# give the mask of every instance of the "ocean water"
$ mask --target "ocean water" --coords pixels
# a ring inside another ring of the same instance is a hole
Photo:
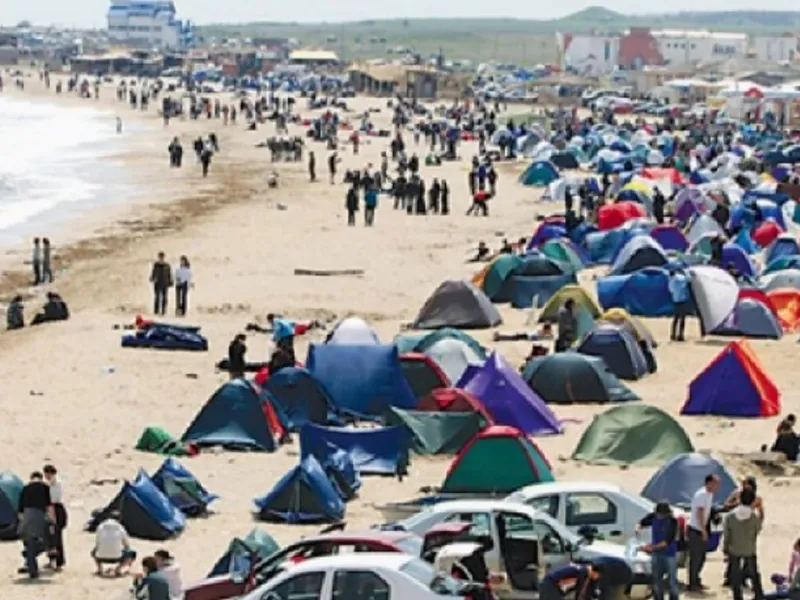
[[[89,108],[65,107],[39,101],[27,102],[0,96],[0,239],[4,240],[23,231],[35,231],[37,235],[56,237],[53,231],[38,231],[38,227],[56,218],[62,218],[81,204],[102,198],[108,183],[120,183],[112,155],[120,147],[114,115]]]

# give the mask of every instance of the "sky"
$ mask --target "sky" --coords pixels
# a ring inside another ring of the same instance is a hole
[[[438,0],[433,7],[430,0],[403,0],[392,2],[369,0],[302,0],[298,2],[284,2],[272,0],[244,0],[221,2],[217,0],[175,0],[179,18],[191,20],[198,24],[261,21],[336,22],[371,19],[458,17],[469,18],[496,18],[507,17],[541,19],[558,18],[600,3],[577,0],[561,0],[557,3],[535,2],[528,0],[504,0],[501,11],[497,5],[477,0]],[[28,20],[38,25],[50,24],[81,27],[104,27],[106,12],[111,0],[0,0],[0,25],[13,25],[22,20]],[[653,5],[652,12],[691,10],[791,10],[791,4],[781,0],[760,0],[757,4],[752,0],[672,0],[668,4],[658,3]],[[628,14],[640,14],[649,12],[640,0],[610,0],[601,5],[609,9]]]

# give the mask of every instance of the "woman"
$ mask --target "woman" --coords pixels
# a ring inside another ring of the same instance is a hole
[[[176,314],[179,316],[185,316],[187,310],[188,290],[192,283],[192,274],[189,259],[185,256],[180,256],[179,266],[175,271],[176,303]]]
[[[54,570],[59,571],[65,566],[65,556],[63,538],[63,531],[67,525],[67,513],[63,501],[63,491],[61,483],[57,478],[57,470],[53,465],[47,464],[43,469],[44,477],[50,489],[50,505],[48,510],[50,522],[50,535],[48,539],[48,554]]]

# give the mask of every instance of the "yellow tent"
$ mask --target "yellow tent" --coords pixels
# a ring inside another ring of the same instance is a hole
[[[630,332],[639,342],[646,341],[651,347],[655,347],[656,343],[651,333],[642,321],[632,316],[622,308],[612,308],[607,310],[600,316],[599,320],[609,322],[624,328]]]
[[[556,322],[558,311],[567,299],[572,298],[577,306],[584,308],[591,316],[593,319],[597,319],[601,314],[601,310],[597,303],[588,294],[585,289],[578,285],[572,284],[563,287],[554,294],[548,301],[542,309],[539,318],[539,322]]]

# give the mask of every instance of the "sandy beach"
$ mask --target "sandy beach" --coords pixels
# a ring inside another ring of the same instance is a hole
[[[71,320],[0,335],[0,356],[6,375],[0,383],[1,470],[11,470],[23,478],[49,461],[59,467],[71,521],[66,534],[67,569],[32,585],[17,576],[20,544],[0,543],[0,599],[98,600],[119,597],[128,581],[96,578],[89,555],[95,537],[81,530],[91,511],[108,503],[125,478],[133,479],[140,467],[152,472],[163,459],[132,449],[141,432],[147,425],[159,425],[179,437],[203,403],[226,378],[213,370],[233,336],[271,311],[320,320],[356,314],[371,322],[388,343],[443,279],[471,277],[476,268],[464,262],[480,240],[497,249],[502,240],[531,236],[537,215],[561,208],[538,201],[538,193],[515,182],[525,163],[499,166],[499,193],[487,218],[464,216],[468,201],[466,162],[477,152],[477,142],[460,145],[461,162],[421,168],[423,178],[445,178],[451,186],[451,216],[409,217],[382,196],[373,228],[345,226],[345,184],[328,184],[325,146],[313,143],[320,182],[309,183],[305,163],[279,163],[280,187],[270,191],[265,184],[272,167],[267,150],[254,147],[274,132],[271,124],[249,133],[243,123],[225,128],[219,120],[173,121],[166,129],[154,110],[135,114],[106,87],[97,102],[47,92],[37,78],[30,78],[22,95],[7,85],[4,95],[85,106],[92,103],[129,123],[142,122],[141,132],[125,133],[127,147],[120,156],[140,193],[123,205],[101,206],[46,232],[58,248],[56,288],[70,305]],[[285,446],[273,454],[205,453],[186,464],[210,490],[223,496],[211,518],[190,521],[181,537],[165,544],[134,543],[141,556],[165,545],[181,562],[187,582],[204,576],[232,537],[244,535],[255,525],[250,512],[253,497],[264,494],[297,460],[297,446]],[[196,286],[190,293],[188,322],[202,326],[212,349],[207,353],[161,353],[121,348],[115,325],[131,323],[137,314],[151,314],[151,289],[147,282],[151,263],[160,250],[174,266],[182,253],[191,259]],[[670,344],[667,319],[646,321],[658,340],[658,373],[630,386],[646,401],[676,416],[685,398],[688,382],[722,349],[720,339],[700,342],[696,324],[689,322],[687,344]],[[654,469],[589,467],[566,460],[592,416],[605,407],[584,405],[555,408],[556,415],[570,421],[563,436],[536,439],[561,479],[612,481],[638,493]],[[760,559],[765,582],[772,572],[784,572],[800,523],[792,504],[798,493],[798,481],[760,478],[767,514]],[[370,504],[412,498],[420,486],[440,484],[449,460],[414,458],[407,480],[366,479],[360,498],[346,506],[349,529],[365,528],[380,521]],[[731,420],[680,417],[696,448],[723,454],[753,452],[773,440],[777,419]],[[752,341],[752,346],[781,391],[784,414],[800,410],[795,335],[787,335],[780,342]],[[26,318],[31,318],[42,298],[27,287],[29,246],[22,245],[5,250],[0,295],[4,301],[19,292],[29,296]],[[191,155],[191,140],[214,130],[222,146],[205,181]],[[349,146],[341,151],[340,172],[378,162],[387,140],[367,137],[356,157]],[[712,597],[724,597],[721,556],[715,553],[704,574]],[[295,268],[364,269],[364,277],[297,277]],[[385,127],[389,119],[385,99],[348,98],[354,117],[368,107],[382,107],[375,124]],[[180,135],[186,151],[183,170],[169,169],[166,147],[173,135]],[[262,525],[283,544],[319,528]],[[266,336],[248,337],[248,360],[267,360],[271,346]],[[501,306],[505,331],[523,330],[528,313]],[[520,364],[530,347],[525,341],[496,346],[511,363]],[[583,272],[583,284],[594,293],[593,279],[601,270]],[[298,357],[305,357],[307,342],[321,339],[307,336],[298,342]],[[728,466],[743,476],[752,469],[734,460]],[[475,336],[492,348],[491,330]],[[299,113],[309,117],[301,100]]]

